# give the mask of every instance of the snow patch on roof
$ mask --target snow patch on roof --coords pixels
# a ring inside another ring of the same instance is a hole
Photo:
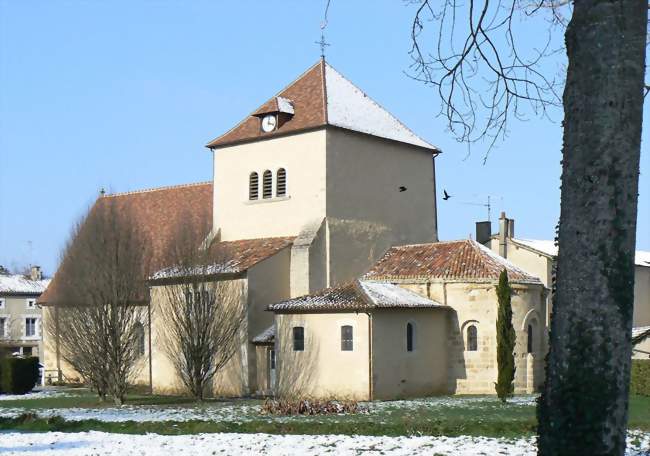
[[[523,239],[513,238],[514,241],[525,246],[526,246],[550,256],[557,256],[558,250],[557,246],[555,245],[555,241],[549,240],[541,240]]]
[[[637,250],[635,253],[635,264],[639,266],[643,266],[650,267],[650,252],[648,251],[643,251]]]
[[[558,253],[558,248],[555,244],[555,241],[549,240],[541,240],[523,239],[513,238],[515,242],[531,248],[550,256],[556,257]],[[638,266],[643,266],[650,267],[650,252],[638,250],[635,253],[635,264]]]
[[[443,306],[439,303],[431,300],[413,292],[393,284],[381,282],[359,281],[360,286],[368,298],[378,307],[428,307]]]
[[[51,279],[36,280],[32,280],[20,274],[14,275],[6,275],[0,274],[0,293],[32,294],[39,295],[45,290]]]
[[[372,99],[327,63],[325,69],[325,80],[327,99],[327,118],[328,124],[372,135],[431,149],[439,149],[419,137]]]
[[[270,343],[274,341],[276,333],[275,325],[272,325],[266,329],[255,337],[254,337],[252,341],[255,345],[255,343]]]
[[[292,101],[286,98],[278,96],[276,99],[278,107],[279,112],[291,114],[293,115],[294,113],[294,107]]]

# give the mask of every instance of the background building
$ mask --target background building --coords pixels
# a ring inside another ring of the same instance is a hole
[[[32,266],[28,275],[18,274],[12,274],[0,267],[0,350],[6,354],[28,356],[38,356],[42,362],[43,357],[42,342],[43,338],[42,319],[42,309],[36,302],[49,283],[50,279],[43,279],[42,273],[39,266]]]

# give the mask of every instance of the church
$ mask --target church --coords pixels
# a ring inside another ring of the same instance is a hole
[[[178,220],[181,208],[211,222],[203,244],[220,253],[205,282],[230,281],[242,290],[241,304],[246,314],[242,329],[244,342],[224,369],[214,377],[214,394],[229,396],[280,394],[367,400],[446,394],[493,394],[497,374],[496,351],[497,282],[500,271],[507,270],[512,288],[513,323],[517,334],[515,392],[535,392],[544,378],[543,360],[547,348],[546,299],[548,292],[542,281],[474,240],[438,242],[435,159],[441,151],[414,133],[329,64],[323,58],[228,131],[206,144],[213,156],[213,182],[101,196],[96,205],[110,198],[125,206],[133,206],[157,251],[164,250],[169,226]],[[146,322],[148,342],[142,361],[150,366],[137,379],[160,393],[179,393],[181,384],[157,339],[164,324],[155,309],[165,305],[162,289],[170,284],[153,276],[150,282],[151,320]],[[74,376],[59,354],[53,334],[45,347],[46,369]],[[39,302],[45,306],[57,306],[56,283],[66,275],[62,265]]]

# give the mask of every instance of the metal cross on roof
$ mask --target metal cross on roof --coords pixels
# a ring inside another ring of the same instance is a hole
[[[326,47],[331,45],[331,44],[325,41],[324,34],[321,34],[321,40],[319,41],[317,41],[314,43],[320,45],[321,51],[321,57],[324,58],[325,56],[325,49]]]

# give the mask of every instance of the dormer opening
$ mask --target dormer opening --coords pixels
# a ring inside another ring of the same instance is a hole
[[[260,131],[264,133],[270,133],[279,129],[287,122],[291,120],[295,112],[292,100],[282,97],[276,97],[271,101],[257,111],[254,115],[260,119]]]

